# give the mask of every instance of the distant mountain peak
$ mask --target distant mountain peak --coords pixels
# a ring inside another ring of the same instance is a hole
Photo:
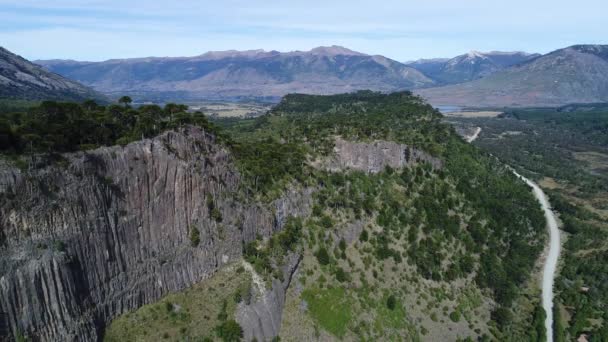
[[[366,56],[366,54],[354,51],[344,47],[335,45],[330,46],[321,46],[313,49],[308,52],[314,54],[331,56],[342,55],[349,55]]]
[[[470,59],[479,58],[487,58],[487,57],[484,53],[474,50],[473,50],[469,52],[466,57]]]
[[[588,44],[577,45],[571,46],[563,50],[574,50],[581,53],[590,54],[595,55],[604,59],[608,59],[608,45]],[[558,52],[562,50],[558,50]]]
[[[484,52],[473,50],[467,53],[448,59],[439,59],[419,60],[407,64],[417,69],[436,81],[441,84],[454,84],[466,82],[485,77],[491,74],[517,64],[524,63],[540,55],[521,52],[506,52],[498,51]]]

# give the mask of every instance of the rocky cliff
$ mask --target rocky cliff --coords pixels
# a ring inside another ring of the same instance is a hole
[[[66,155],[55,163],[32,162],[25,171],[3,162],[0,174],[0,311],[7,313],[12,334],[29,336],[36,340],[90,341],[101,339],[105,325],[117,315],[154,301],[169,292],[183,289],[208,277],[224,264],[240,257],[243,243],[255,239],[256,235],[268,236],[281,228],[286,216],[306,215],[310,205],[310,191],[299,197],[287,196],[266,206],[249,203],[237,196],[240,179],[228,151],[216,142],[214,136],[197,128],[189,127],[176,132],[167,132],[155,138],[133,143],[123,147],[109,147]],[[200,233],[200,243],[195,247],[189,237],[196,228]]]
[[[377,141],[369,143],[356,142],[352,142],[337,138],[335,142],[333,155],[320,163],[322,168],[332,171],[357,170],[369,173],[377,173],[385,169],[387,166],[395,169],[409,166],[423,162],[428,162],[434,168],[440,168],[442,164],[441,160],[430,155],[425,152],[406,145],[388,141]]]

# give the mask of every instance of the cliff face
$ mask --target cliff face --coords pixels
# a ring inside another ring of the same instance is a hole
[[[310,192],[304,192],[300,197],[286,196],[267,206],[245,203],[236,196],[240,178],[227,151],[216,143],[213,136],[197,128],[190,127],[122,147],[109,147],[66,155],[64,160],[52,165],[31,165],[29,171],[23,171],[5,164],[0,166],[0,293],[0,311],[7,312],[12,333],[30,336],[37,340],[98,340],[103,333],[103,327],[115,316],[156,300],[168,292],[180,290],[206,278],[227,262],[240,257],[243,242],[254,240],[257,234],[267,236],[281,228],[288,215],[306,215],[310,206]],[[200,232],[200,245],[192,246],[190,235],[195,228]]]
[[[378,141],[371,143],[352,142],[337,138],[335,141],[334,154],[329,158],[321,162],[321,167],[333,172],[337,171],[352,170],[356,170],[371,173],[377,173],[383,170],[388,166],[396,169],[409,166],[423,162],[428,162],[434,168],[441,168],[442,164],[441,160],[430,155],[420,150],[398,143],[387,141]]]

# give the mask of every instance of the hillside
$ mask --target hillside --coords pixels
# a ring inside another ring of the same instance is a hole
[[[316,48],[307,52],[298,51],[285,53],[259,50],[211,52],[195,57],[165,58],[146,58],[111,60],[102,62],[50,61],[36,61],[47,69],[83,83],[107,94],[131,94],[137,99],[204,99],[249,97],[278,98],[288,93],[334,94],[363,89],[390,91],[433,85],[433,81],[415,69],[381,56],[371,56],[335,46]]]
[[[68,111],[110,127],[124,120],[127,124],[112,136],[102,129],[92,134],[75,133],[69,140],[54,140],[4,146],[0,178],[1,311],[7,312],[12,334],[45,341],[78,338],[85,340],[174,340],[216,338],[226,340],[329,340],[432,340],[493,339],[512,341],[539,339],[537,327],[543,323],[533,273],[545,239],[544,218],[529,188],[495,159],[463,141],[432,107],[408,92],[388,94],[362,92],[330,96],[288,95],[266,115],[253,119],[225,118],[211,123],[199,114],[193,118],[183,113],[184,108],[147,106],[136,109],[119,106],[74,108],[77,104],[44,104],[21,117],[7,114],[4,118],[15,141],[26,141],[34,135],[54,137],[55,130],[79,124],[71,115],[48,115]],[[97,146],[81,139],[97,140]]]
[[[539,56],[538,54],[530,54],[522,52],[485,52],[472,51],[467,54],[460,55],[450,59],[425,59],[412,62],[406,64],[419,70],[440,84],[456,84],[479,79],[507,68],[511,66],[523,63]]]
[[[605,261],[608,256],[608,157],[608,111],[606,106],[593,105],[589,106],[572,106],[556,109],[517,109],[507,111],[502,119],[476,118],[478,119],[450,118],[460,124],[475,127],[481,127],[482,132],[474,144],[491,153],[536,181],[549,196],[553,207],[559,213],[564,239],[560,261],[560,271],[555,284],[555,330],[556,341],[573,341],[585,334],[588,341],[608,341],[608,282],[604,279],[608,273],[608,266]]]
[[[102,95],[80,84],[48,71],[5,49],[0,46],[0,99],[31,100],[72,100],[79,101],[87,99],[103,99]]]
[[[451,105],[480,107],[527,106],[556,106],[574,103],[608,102],[608,45],[579,45],[561,49],[493,74],[481,79],[461,84],[420,90],[416,92],[435,105]]]

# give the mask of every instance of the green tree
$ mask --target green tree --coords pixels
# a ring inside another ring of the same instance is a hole
[[[240,341],[243,337],[243,331],[240,325],[234,320],[227,320],[216,327],[215,330],[217,335],[222,341],[229,342],[233,342]]]
[[[118,103],[123,104],[123,105],[126,109],[132,102],[132,101],[131,97],[127,96],[123,96],[119,98]]]
[[[396,307],[397,301],[395,296],[391,294],[387,299],[386,304],[387,308],[391,310],[394,310]]]
[[[330,257],[326,248],[324,247],[320,247],[316,254],[315,254],[318,261],[321,265],[328,265],[330,262]]]

